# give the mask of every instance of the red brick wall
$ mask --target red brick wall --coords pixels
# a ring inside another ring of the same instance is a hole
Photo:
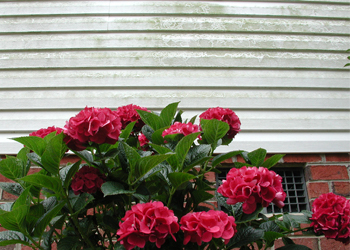
[[[284,156],[280,163],[284,163],[291,164],[295,163],[304,165],[305,171],[305,175],[307,188],[310,204],[311,205],[314,199],[318,197],[320,194],[330,192],[350,198],[350,155],[347,153],[331,154],[288,154]],[[307,246],[313,250],[342,250],[346,249],[342,243],[322,237],[306,237],[298,235],[294,235],[290,237],[298,244],[302,244]],[[14,202],[15,197],[0,189],[0,202]],[[224,162],[226,165],[230,166],[235,161],[243,162],[243,159],[239,157],[235,157]],[[74,162],[78,160],[73,157],[69,157],[62,162],[63,164],[67,162]],[[8,250],[19,249],[14,246],[9,246],[5,247],[0,247],[0,249]],[[0,182],[4,182],[11,181],[0,175]],[[211,181],[215,180],[215,174],[211,174],[207,177]],[[275,247],[279,247],[283,245],[283,243],[277,240]],[[37,168],[33,168],[29,171],[33,173],[41,169]],[[26,248],[22,247],[22,249],[30,249]],[[0,231],[3,230],[1,227]]]

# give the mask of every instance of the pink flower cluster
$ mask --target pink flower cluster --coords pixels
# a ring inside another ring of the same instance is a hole
[[[119,239],[126,249],[129,250],[135,247],[143,248],[147,242],[155,243],[158,248],[160,249],[169,234],[176,242],[176,240],[173,234],[179,231],[178,218],[174,214],[172,210],[170,210],[159,201],[153,201],[155,202],[139,203],[133,206],[131,210],[128,210],[119,225],[120,229],[118,229],[117,233],[120,237]]]
[[[75,175],[72,180],[71,187],[74,192],[75,195],[79,195],[81,193],[91,193],[89,194],[95,193],[100,190],[101,187],[104,182],[106,177],[96,168],[87,166],[83,166]]]
[[[134,126],[134,131],[140,131],[142,127],[144,124],[136,110],[141,110],[149,112],[146,108],[131,104],[128,105],[119,107],[118,107],[116,111],[116,114],[120,117],[122,125],[122,129],[123,129],[130,123],[136,121],[135,125]]]
[[[314,200],[312,210],[313,214],[311,218],[312,222],[310,226],[313,227],[316,233],[323,233],[326,238],[332,238],[342,242],[349,245],[350,239],[350,201],[344,197],[336,195],[332,193],[321,194],[317,199]]]
[[[40,129],[29,134],[29,136],[35,136],[43,138],[49,134],[55,132],[56,130],[56,134],[59,134],[63,132],[63,130],[64,129],[53,126],[50,126],[52,127],[44,128]]]
[[[162,136],[165,137],[166,135],[175,134],[182,134],[185,136],[186,136],[193,133],[200,132],[199,126],[191,123],[192,122],[184,123],[176,122],[168,128],[163,131]],[[200,138],[200,135],[197,137]]]
[[[195,242],[200,245],[204,242],[210,242],[214,238],[221,238],[225,240],[225,244],[227,244],[237,231],[234,217],[228,215],[222,211],[209,210],[208,212],[195,212],[187,214],[181,218],[180,225],[181,223],[181,229],[184,233],[184,240],[183,244],[185,245],[189,242]]]
[[[269,171],[267,168],[261,167],[245,167],[245,166],[239,169],[233,167],[228,173],[226,179],[217,191],[227,198],[227,204],[233,205],[239,202],[243,202],[243,212],[247,214],[253,213],[256,209],[257,203],[261,203],[263,207],[267,207],[272,202],[276,205],[281,208],[283,207],[286,194],[283,190],[282,185],[282,177],[278,175],[273,171]]]
[[[229,126],[230,127],[228,133],[227,132],[227,137],[231,139],[235,137],[235,136],[240,130],[241,123],[238,117],[232,110],[219,107],[215,107],[217,108],[210,108],[204,112],[200,115],[200,119],[205,119],[207,120],[216,119],[220,121],[226,122]]]
[[[106,143],[111,144],[115,144],[119,137],[122,125],[120,119],[117,114],[116,111],[112,111],[108,108],[101,108],[87,107],[80,112],[74,117],[70,118],[67,122],[64,128],[64,132],[70,137],[74,140],[76,140],[83,144],[90,142],[94,142],[100,144]]]
[[[140,133],[138,136],[138,139],[141,147],[142,147],[148,144],[149,142],[149,141],[144,134]]]

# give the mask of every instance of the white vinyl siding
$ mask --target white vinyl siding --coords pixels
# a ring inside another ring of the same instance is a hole
[[[0,2],[0,154],[15,154],[21,146],[8,138],[28,135],[32,131],[54,125],[62,128],[66,121],[86,106],[115,108],[132,103],[157,111],[169,103],[180,101],[179,108],[185,111],[185,116],[189,118],[202,112],[208,108],[220,106],[234,110],[241,119],[242,129],[230,147],[219,148],[222,152],[238,149],[252,150],[264,146],[270,153],[350,152],[350,81],[349,68],[343,66],[348,63],[346,50],[350,48],[350,0],[318,1],[296,1],[12,1]]]

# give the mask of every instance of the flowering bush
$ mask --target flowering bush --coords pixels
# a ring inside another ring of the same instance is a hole
[[[304,246],[294,244],[288,235],[296,231],[324,233],[326,237],[344,241],[349,235],[349,202],[343,198],[329,194],[314,203],[314,214],[306,211],[300,216],[284,214],[267,217],[261,213],[262,209],[272,202],[282,208],[285,195],[281,183],[281,177],[270,170],[284,155],[275,155],[266,160],[266,150],[260,148],[251,152],[233,151],[222,154],[214,154],[219,145],[228,145],[239,131],[241,123],[233,111],[219,107],[210,109],[201,114],[198,126],[195,117],[183,122],[181,110],[177,111],[178,102],[167,105],[159,114],[135,105],[122,106],[115,111],[105,108],[87,107],[67,121],[63,129],[54,127],[39,130],[27,136],[13,139],[24,145],[16,157],[10,156],[0,161],[0,174],[13,181],[0,183],[0,188],[18,197],[15,203],[0,204],[0,225],[8,231],[0,231],[0,246],[19,243],[35,249],[50,250],[55,243],[58,250],[97,249],[129,250],[134,249],[182,249],[219,250],[239,248],[243,250],[252,249],[266,249],[273,246],[276,239],[282,238],[286,246],[278,249],[310,249]],[[239,155],[245,159],[245,163],[236,163],[216,192],[215,184],[206,178],[210,172],[219,173],[218,167],[223,161]],[[73,162],[63,164],[62,160],[66,154],[75,155]],[[38,173],[28,174],[32,164],[41,169]],[[300,223],[312,223],[312,227],[300,228]],[[216,200],[221,210],[210,202]]]
[[[311,220],[312,220],[311,226],[313,226],[315,232],[319,234],[324,234],[328,238],[332,238],[345,243],[349,245],[350,239],[350,201],[344,197],[338,196],[332,193],[327,193],[319,196],[313,203],[312,216]]]

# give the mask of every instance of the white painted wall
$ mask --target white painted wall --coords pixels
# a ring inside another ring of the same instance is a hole
[[[240,149],[252,150],[262,146],[272,153],[315,152],[350,152],[350,100],[349,96],[350,82],[349,68],[342,67],[348,62],[346,50],[350,48],[349,0],[317,1],[298,1],[98,1],[12,1],[0,2],[0,154],[16,154],[21,146],[7,138],[27,135],[34,130],[53,125],[63,127],[66,121],[86,106],[115,108],[132,103],[157,111],[171,102],[181,101],[180,106],[188,117],[198,114],[210,107],[220,106],[233,109],[239,116],[242,122],[242,130],[230,147],[222,147],[221,151]]]

